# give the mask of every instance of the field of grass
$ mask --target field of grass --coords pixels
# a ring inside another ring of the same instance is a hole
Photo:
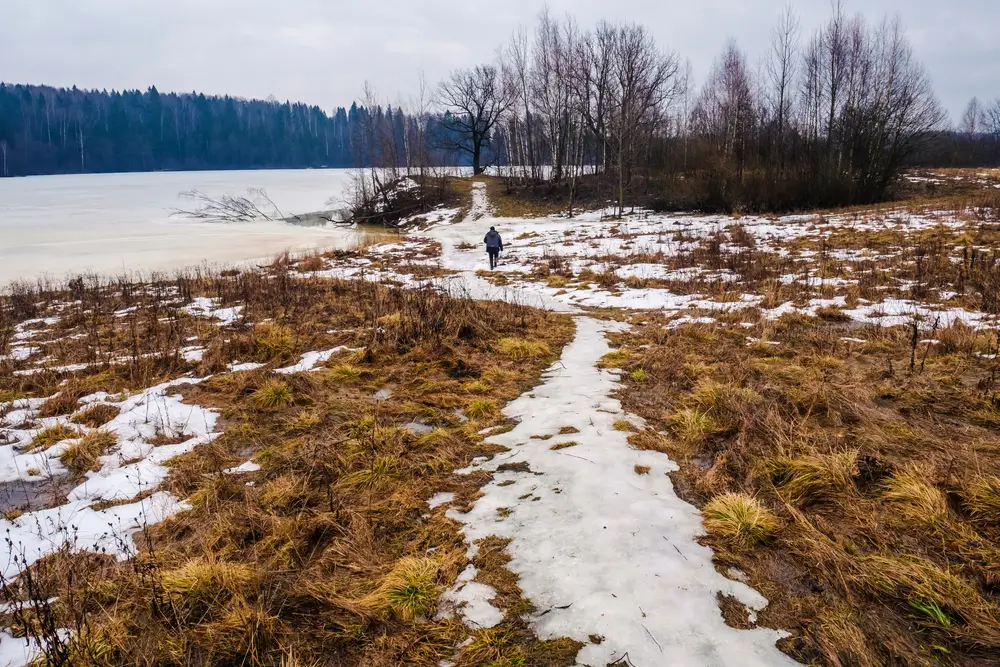
[[[995,392],[997,340],[995,334],[958,325],[937,331],[936,342],[914,346],[906,327],[882,328],[795,317],[743,327],[733,320],[667,329],[660,318],[643,314],[641,324],[618,338],[622,351],[610,362],[625,369],[624,407],[648,420],[646,429],[631,436],[635,446],[667,452],[681,467],[672,477],[681,495],[701,508],[719,570],[736,570],[771,601],[755,622],[793,631],[783,650],[808,665],[993,665],[1000,646],[1000,414]]]
[[[25,330],[38,351],[0,372],[0,390],[6,399],[50,396],[51,411],[97,427],[114,416],[78,404],[77,399],[91,392],[126,393],[191,372],[209,380],[177,388],[184,401],[218,411],[223,435],[169,462],[170,473],[162,488],[190,503],[190,509],[139,531],[138,552],[128,561],[63,549],[45,558],[3,587],[3,621],[15,634],[48,640],[48,665],[371,665],[432,664],[447,659],[459,665],[572,664],[574,642],[538,642],[515,613],[498,627],[472,633],[473,643],[458,647],[470,634],[460,620],[435,617],[440,597],[468,563],[463,539],[444,511],[470,503],[484,482],[483,475],[454,475],[475,457],[492,453],[479,431],[505,424],[499,408],[535,383],[573,333],[570,318],[514,305],[482,303],[443,296],[431,288],[402,290],[368,282],[305,277],[285,260],[261,271],[181,276],[156,282],[91,280],[67,290],[21,285],[3,302],[5,347]],[[503,608],[530,609],[505,566],[502,545],[484,545],[476,561],[482,579],[493,585]],[[73,475],[90,471],[113,441],[95,429],[63,454]],[[310,350],[344,347],[311,372],[274,373]],[[182,307],[197,297],[211,298],[214,311],[237,308],[240,316],[222,327],[218,317],[189,314]],[[444,491],[455,495],[451,504],[428,509],[428,499]],[[75,435],[40,432],[38,446]],[[230,365],[250,362],[260,366],[233,372]],[[57,635],[55,628],[71,628],[72,638]]]

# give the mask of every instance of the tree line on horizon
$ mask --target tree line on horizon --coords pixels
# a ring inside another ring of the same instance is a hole
[[[297,103],[208,96],[197,93],[161,93],[153,86],[145,92],[83,90],[0,83],[0,176],[175,170],[290,168],[346,168],[358,166],[358,136],[364,126],[373,123],[402,139],[417,120],[399,108],[388,105],[338,107],[331,115],[316,106]],[[422,123],[435,125],[435,118],[424,118]]]
[[[804,37],[793,9],[786,8],[772,32],[768,53],[754,65],[732,40],[699,86],[693,80],[690,64],[658,43],[641,24],[602,22],[583,30],[570,14],[560,20],[543,11],[533,29],[519,28],[492,61],[456,70],[435,87],[420,79],[420,94],[406,104],[385,105],[368,85],[360,102],[328,114],[317,106],[196,94],[161,94],[157,90],[112,92],[0,84],[0,176],[117,171],[329,167],[360,167],[359,198],[377,200],[397,177],[445,165],[471,165],[476,173],[497,166],[513,188],[541,183],[567,188],[571,199],[579,186],[616,201],[620,209],[642,198],[643,203],[680,208],[766,210],[866,203],[885,199],[902,170],[909,166],[992,166],[1000,164],[1000,100],[989,106],[974,100],[957,128],[946,127],[946,117],[898,21],[870,22],[861,15],[848,16],[838,2],[825,26]]]

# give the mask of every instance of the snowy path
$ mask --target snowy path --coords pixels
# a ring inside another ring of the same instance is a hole
[[[481,219],[490,215],[490,209],[486,192],[486,183],[481,181],[472,183],[472,203],[468,214],[463,222],[468,222]]]
[[[762,609],[767,601],[750,587],[720,575],[712,566],[712,552],[695,541],[703,533],[699,511],[677,497],[667,473],[677,468],[664,454],[631,449],[625,433],[614,430],[613,423],[626,417],[613,394],[618,385],[617,374],[594,366],[610,349],[603,333],[621,325],[578,316],[576,338],[547,373],[543,384],[511,403],[503,413],[521,422],[513,431],[488,439],[511,450],[469,469],[494,471],[494,478],[468,514],[451,511],[448,516],[463,524],[469,544],[489,535],[510,538],[510,569],[520,576],[520,587],[539,612],[531,621],[533,629],[542,640],[568,636],[586,644],[576,659],[582,665],[601,667],[627,656],[633,666],[797,665],[773,646],[782,635],[771,629],[735,630],[724,623],[715,597],[718,592],[736,597],[751,609]],[[511,472],[509,465],[526,462],[531,472]],[[562,427],[575,427],[579,433],[558,435]],[[579,444],[554,451],[551,447],[571,441]],[[634,466],[649,466],[648,474],[638,474]],[[600,644],[591,643],[591,635],[604,637]],[[555,436],[545,441],[531,436]]]
[[[628,433],[614,430],[614,422],[629,418],[613,395],[619,387],[618,372],[596,368],[599,359],[611,350],[604,334],[624,326],[583,316],[579,309],[540,290],[498,287],[474,275],[484,259],[479,252],[457,250],[456,245],[481,228],[505,222],[488,217],[470,225],[434,230],[442,246],[441,265],[460,272],[444,281],[454,292],[478,298],[517,302],[576,315],[577,333],[558,361],[546,372],[543,383],[508,405],[503,414],[520,422],[512,431],[487,440],[510,450],[460,473],[486,469],[495,474],[470,512],[451,511],[448,515],[460,523],[472,551],[476,540],[492,535],[510,539],[510,569],[519,576],[519,586],[538,611],[530,625],[541,639],[570,637],[586,644],[577,657],[577,664],[598,667],[622,660],[636,667],[683,666],[753,666],[798,665],[774,646],[783,633],[772,629],[737,630],[724,624],[716,594],[732,595],[752,610],[764,609],[768,601],[750,587],[719,574],[712,565],[712,551],[695,540],[704,533],[698,509],[677,497],[668,474],[677,466],[664,454],[633,449],[627,442]],[[484,190],[476,189],[474,209],[488,210]],[[526,464],[530,471],[512,472],[510,464]],[[636,466],[648,467],[648,474],[638,474]],[[579,432],[559,435],[566,426]]]

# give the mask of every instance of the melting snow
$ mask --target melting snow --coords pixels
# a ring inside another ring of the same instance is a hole
[[[302,355],[300,360],[297,364],[275,370],[276,373],[287,374],[317,370],[315,366],[328,360],[335,354],[344,351],[356,351],[359,349],[346,346],[339,346],[329,350],[308,352]]]
[[[477,571],[473,565],[468,565],[458,577],[454,586],[441,595],[441,609],[437,616],[438,619],[447,618],[453,618],[456,612],[460,615],[465,623],[471,627],[484,628],[492,628],[504,620],[504,613],[492,605],[490,601],[495,597],[496,591],[490,586],[474,581]]]
[[[604,665],[621,659],[627,652],[634,665],[795,665],[773,645],[784,633],[769,629],[737,630],[725,625],[715,597],[718,592],[736,597],[752,610],[762,610],[768,601],[745,584],[724,577],[713,568],[711,550],[695,541],[703,532],[699,511],[677,497],[667,473],[677,468],[664,454],[630,448],[626,434],[613,429],[614,422],[624,417],[620,402],[611,397],[618,387],[617,373],[594,366],[610,349],[603,334],[621,325],[578,317],[576,337],[549,371],[543,384],[509,404],[503,414],[522,421],[511,431],[487,439],[510,450],[465,471],[492,470],[495,476],[468,514],[449,510],[448,516],[461,523],[469,544],[492,534],[509,539],[510,569],[520,576],[519,586],[540,612],[529,621],[542,640],[568,636],[586,644],[577,657],[579,664]],[[565,425],[579,428],[573,448],[552,451],[548,442],[530,439],[532,435],[554,432]],[[502,464],[527,463],[532,472],[497,472]],[[634,465],[649,466],[650,474],[641,476],[634,473]],[[589,643],[589,635],[603,635],[603,644]]]

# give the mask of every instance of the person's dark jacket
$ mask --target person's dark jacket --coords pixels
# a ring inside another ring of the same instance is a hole
[[[503,245],[501,237],[495,230],[491,230],[486,235],[484,239],[487,250],[502,251],[503,249]]]

